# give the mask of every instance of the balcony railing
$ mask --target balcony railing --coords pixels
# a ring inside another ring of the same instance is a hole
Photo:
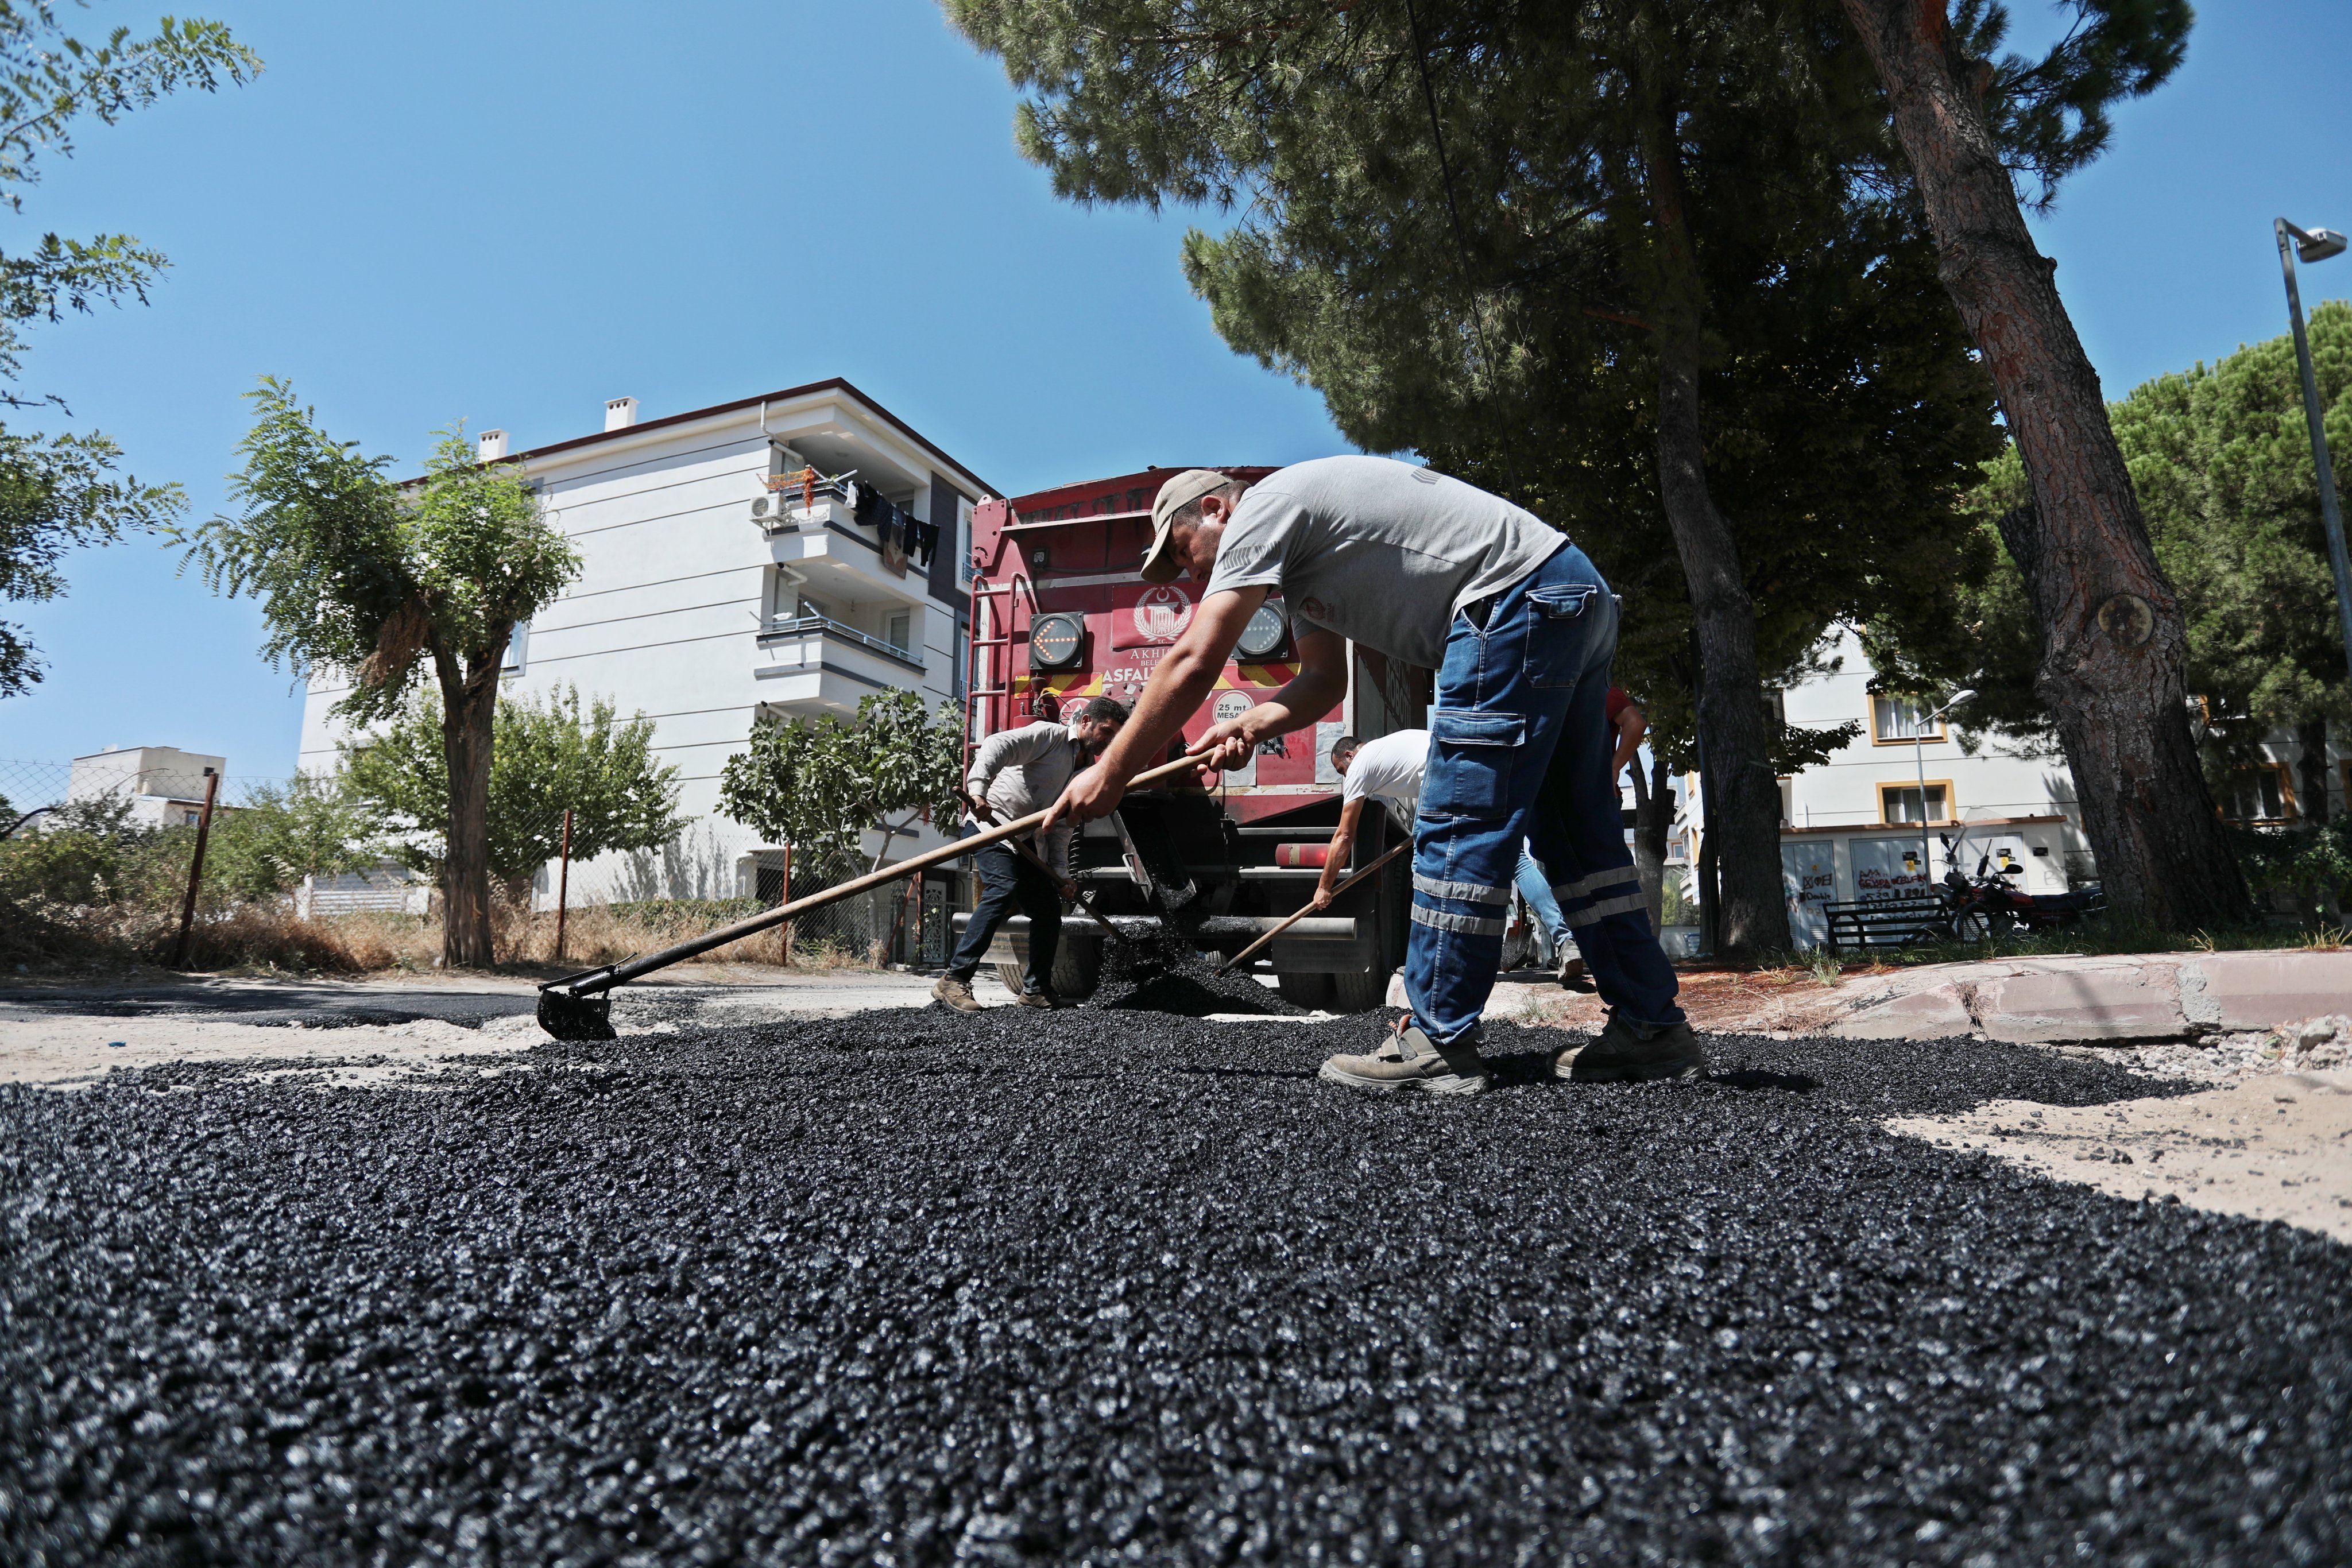
[[[849,641],[921,670],[925,664],[919,653],[822,615],[774,616],[762,621],[756,636],[762,642],[814,633]]]

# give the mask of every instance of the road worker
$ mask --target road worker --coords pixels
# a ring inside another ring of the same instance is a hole
[[[1030,919],[1020,1004],[1046,1009],[1060,1004],[1050,981],[1060,936],[1063,900],[1076,897],[1071,865],[1071,825],[1048,823],[1025,838],[1045,869],[1021,855],[1008,841],[978,850],[974,856],[982,894],[947,971],[934,985],[933,996],[961,1011],[981,1010],[971,984],[1002,923],[1017,908]],[[961,832],[972,837],[991,822],[1025,817],[1055,800],[1077,768],[1097,757],[1128,720],[1128,708],[1115,698],[1092,697],[1069,724],[1043,721],[992,735],[975,750],[964,789],[970,808]]]
[[[1498,967],[1514,871],[1523,840],[1532,840],[1611,1017],[1597,1039],[1554,1060],[1555,1075],[1594,1082],[1701,1076],[1707,1063],[1675,1000],[1677,981],[1653,933],[1623,836],[1604,705],[1619,615],[1609,589],[1582,550],[1527,510],[1436,471],[1382,457],[1348,455],[1295,464],[1251,486],[1211,469],[1184,470],[1159,491],[1142,577],[1158,584],[1186,575],[1201,585],[1195,615],[1149,679],[1128,727],[1060,795],[1049,821],[1090,821],[1117,809],[1129,779],[1159,758],[1207,697],[1249,618],[1278,589],[1293,622],[1297,673],[1268,699],[1206,732],[1213,765],[1243,767],[1262,742],[1314,723],[1345,695],[1349,640],[1436,673],[1431,736],[1415,829],[1406,985],[1410,1011],[1371,1051],[1327,1060],[1321,1076],[1354,1089],[1462,1094],[1484,1091],[1492,1078],[1479,1053],[1482,1017]]]

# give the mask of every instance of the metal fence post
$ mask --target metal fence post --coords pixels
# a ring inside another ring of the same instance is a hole
[[[185,968],[191,938],[193,918],[220,775],[208,767],[205,772],[206,789],[199,820],[197,834],[172,967],[176,969]]]
[[[793,845],[789,841],[784,844],[780,904],[792,903],[791,885]],[[780,965],[788,967],[792,960],[792,921],[786,920],[780,923]]]
[[[568,905],[568,865],[572,827],[572,809],[566,808],[563,815],[560,857],[558,923],[554,950],[554,959],[560,963],[564,957]]]

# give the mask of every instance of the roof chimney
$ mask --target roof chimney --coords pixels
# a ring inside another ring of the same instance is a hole
[[[628,428],[635,424],[637,402],[633,396],[608,400],[605,405],[605,431],[610,432]]]
[[[480,433],[478,438],[479,461],[486,463],[502,461],[508,455],[509,433],[503,430],[490,430]]]

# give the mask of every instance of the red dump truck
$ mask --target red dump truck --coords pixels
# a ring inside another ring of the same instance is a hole
[[[1111,818],[1086,825],[1076,842],[1076,877],[1096,909],[1139,936],[1147,923],[1171,926],[1202,950],[1233,954],[1308,902],[1320,874],[1318,852],[1337,827],[1339,803],[1330,747],[1342,733],[1366,739],[1424,723],[1431,674],[1351,645],[1347,697],[1314,726],[1265,744],[1248,767],[1225,774],[1219,787],[1132,791]],[[1098,694],[1132,701],[1192,616],[1199,583],[1146,584],[1139,576],[1155,494],[1175,469],[1157,467],[982,505],[973,518],[966,717],[968,747],[1003,729],[1054,718]],[[1274,940],[1255,960],[1294,1003],[1353,1011],[1378,1005],[1403,956],[1409,894],[1409,854]],[[1271,598],[1252,620],[1208,703],[1185,724],[1186,743],[1283,685],[1294,671],[1291,627],[1282,601]],[[1089,915],[1066,916],[1053,982],[1063,995],[1079,998],[1095,988],[1107,936]],[[1400,828],[1382,815],[1368,812],[1353,854],[1367,866],[1397,841]],[[990,956],[1000,964],[1018,964],[1026,944],[1026,919],[1009,919]],[[1273,470],[1243,466],[1222,470],[1252,481]]]

